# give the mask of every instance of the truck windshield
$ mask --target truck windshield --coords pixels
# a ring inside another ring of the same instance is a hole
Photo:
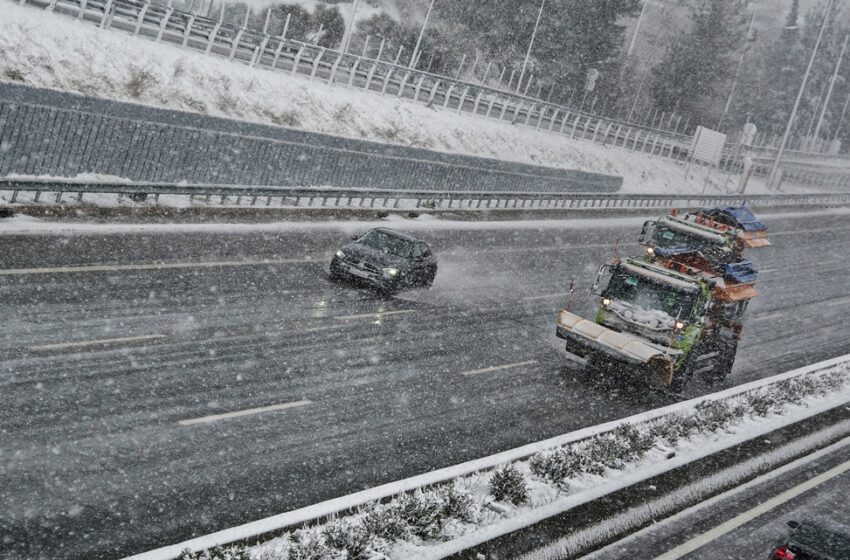
[[[647,310],[659,310],[663,311],[672,317],[688,318],[696,300],[696,294],[685,292],[659,282],[655,282],[642,276],[618,270],[612,276],[605,294],[610,298],[628,302]]]
[[[665,248],[676,248],[684,246],[692,247],[696,250],[701,250],[711,247],[714,243],[685,233],[673,230],[659,224],[657,227],[653,236],[653,241],[656,247]]]
[[[375,249],[400,257],[409,257],[413,245],[410,241],[378,231],[370,231],[358,240],[358,242]]]

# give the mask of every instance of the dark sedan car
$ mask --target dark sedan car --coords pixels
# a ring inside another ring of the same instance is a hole
[[[437,260],[427,243],[410,235],[385,228],[376,228],[337,250],[330,264],[330,273],[333,278],[348,278],[365,282],[385,293],[392,293],[402,287],[415,286],[429,287],[433,282],[437,271]]]
[[[850,536],[819,524],[807,522],[799,523],[795,521],[789,521],[787,525],[794,530],[771,552],[770,560],[850,560]]]

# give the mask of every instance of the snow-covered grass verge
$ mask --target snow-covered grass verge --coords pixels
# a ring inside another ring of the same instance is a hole
[[[704,171],[693,171],[685,178],[684,168],[670,160],[590,142],[465,114],[431,108],[391,96],[384,96],[263,69],[255,69],[214,56],[157,43],[116,30],[104,30],[68,17],[4,1],[0,21],[0,80],[155,106],[382,142],[540,165],[625,176],[622,193],[699,193],[728,194],[735,184],[735,176],[728,181],[725,173],[714,173],[706,184]],[[762,180],[753,179],[747,191],[751,194],[766,194]],[[801,193],[818,190],[788,185],[785,191]]]
[[[185,553],[183,558],[250,558],[256,560],[291,560],[307,558],[346,558],[437,559],[456,553],[530,525],[606,495],[850,401],[850,355],[830,361],[569,434],[454,467],[327,502],[134,557],[140,559],[174,558],[183,547],[193,550],[208,549],[215,545],[256,537],[272,530],[299,527],[258,546],[223,549],[218,555]]]

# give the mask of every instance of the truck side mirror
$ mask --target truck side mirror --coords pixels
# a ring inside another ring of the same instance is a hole
[[[600,286],[602,282],[603,276],[606,271],[611,269],[611,264],[606,264],[599,267],[596,277],[590,289],[590,293],[597,295],[602,295],[601,292]]]
[[[651,236],[650,226],[653,226],[653,230],[657,222],[655,221],[646,221],[643,225],[638,241],[641,245],[642,244],[646,243]]]

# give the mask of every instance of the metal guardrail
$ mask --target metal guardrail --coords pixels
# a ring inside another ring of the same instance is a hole
[[[622,187],[622,177],[374,142],[99,99],[0,82],[0,175],[73,177],[87,172],[123,178],[132,182],[259,185],[326,186],[354,188],[580,192],[616,192]]]
[[[16,0],[19,4],[40,7],[98,25],[102,28],[114,28],[151,39],[222,56],[251,66],[307,76],[311,79],[343,84],[383,95],[394,95],[433,107],[474,114],[573,137],[599,139],[604,143],[628,142],[632,138],[667,146],[658,150],[662,157],[680,158],[689,151],[692,137],[676,130],[670,130],[672,118],[664,126],[665,114],[648,125],[595,115],[524,94],[491,87],[483,83],[417,70],[392,62],[356,55],[250,30],[229,27],[222,22],[146,0]],[[848,162],[847,156],[798,151],[789,153],[785,161]],[[772,157],[776,150],[769,142],[766,134],[761,134],[761,143],[754,148],[758,157]],[[738,153],[737,146],[733,141],[728,148],[728,154]]]
[[[0,179],[0,191],[11,191],[11,203],[16,203],[21,192],[35,192],[33,202],[39,202],[43,193],[53,193],[53,203],[61,203],[66,194],[76,195],[76,201],[83,201],[85,194],[94,193],[130,196],[140,201],[152,196],[156,202],[163,195],[178,195],[189,196],[191,201],[200,198],[206,203],[243,205],[250,206],[262,205],[269,206],[276,198],[282,206],[303,207],[416,208],[443,209],[492,209],[503,208],[596,209],[687,208],[733,205],[748,205],[755,208],[807,206],[850,206],[850,193],[790,195],[695,195],[687,194],[665,195],[585,194],[539,192],[512,192],[478,191],[306,188],[258,186],[146,183],[118,183],[42,180]]]

